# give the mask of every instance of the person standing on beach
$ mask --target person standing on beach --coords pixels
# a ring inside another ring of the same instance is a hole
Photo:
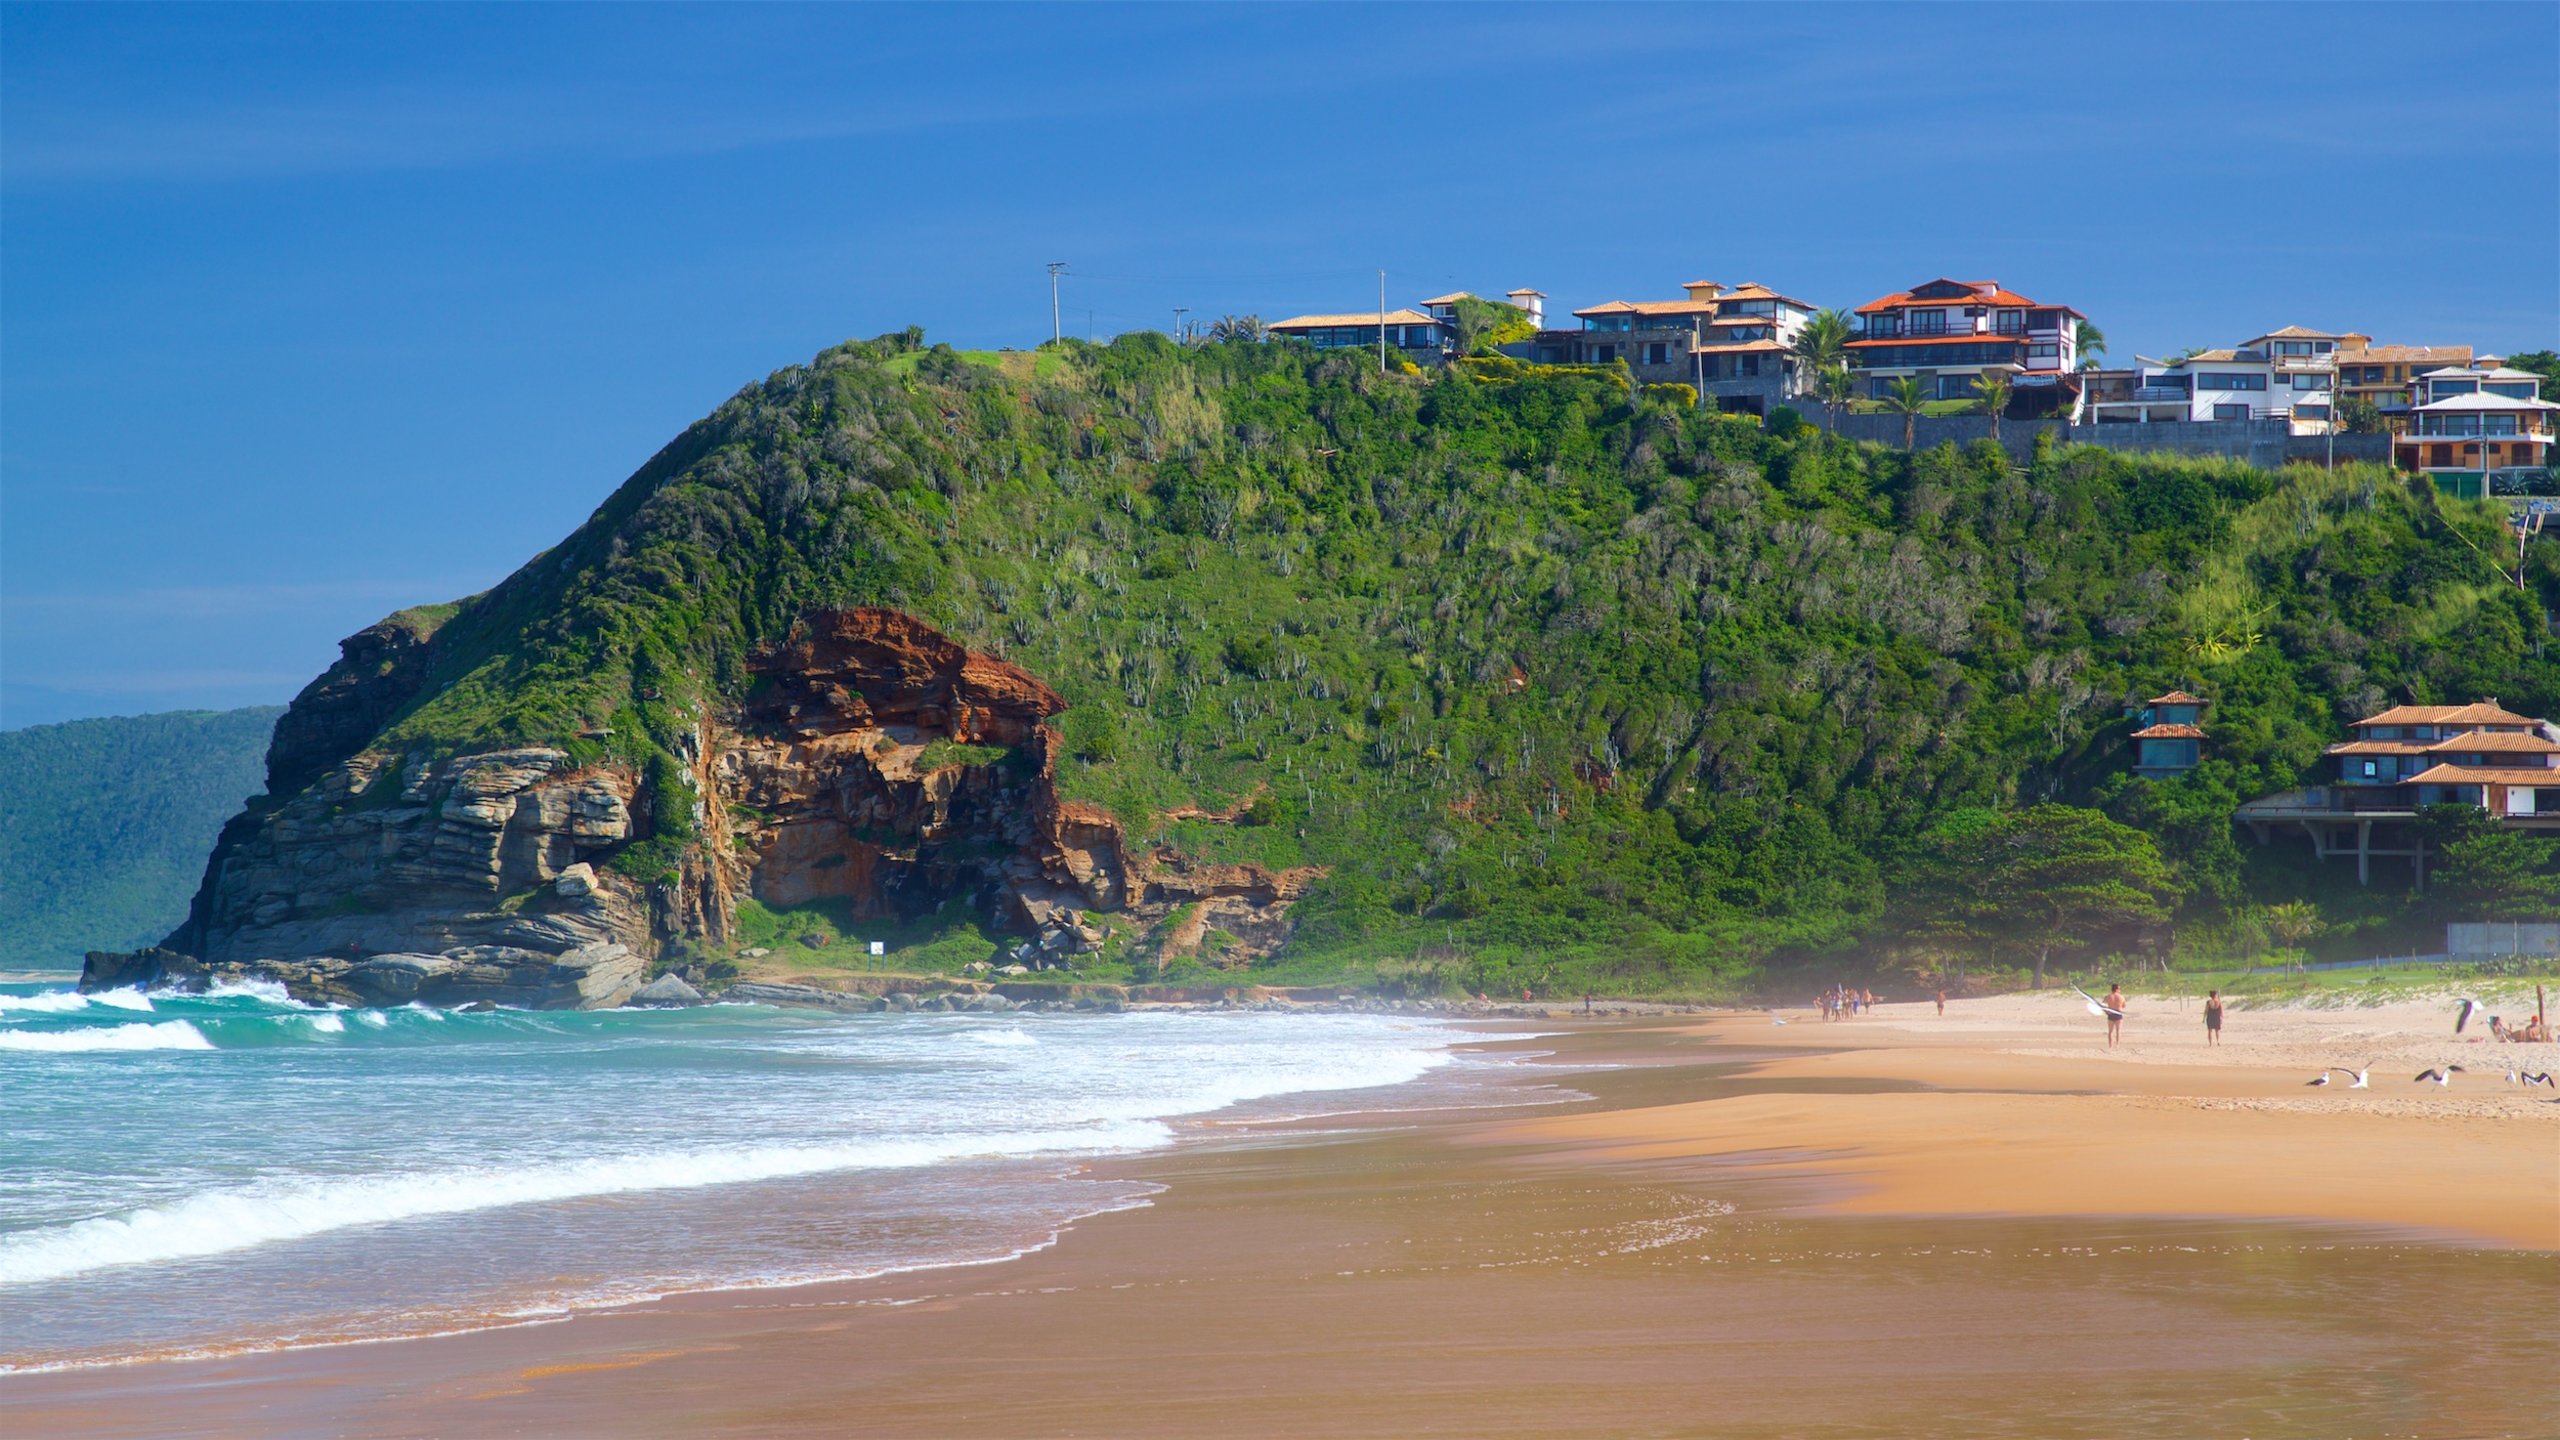
[[[2112,1047],[2120,1042],[2120,1030],[2127,1004],[2119,982],[2111,984],[2110,990],[2101,1003],[2106,1013],[2107,1044]]]
[[[2209,1046],[2219,1046],[2224,1010],[2217,990],[2211,990],[2203,1010],[2204,1021]]]
[[[1946,992],[1942,988],[1935,993],[1937,1016],[1943,1017],[1945,1013],[1946,1001]]]

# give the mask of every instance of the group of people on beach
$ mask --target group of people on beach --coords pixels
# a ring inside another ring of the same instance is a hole
[[[1817,1007],[1826,1021],[1841,1020],[1872,1010],[1876,1002],[1871,990],[1850,988],[1843,985],[1836,985],[1817,996]]]

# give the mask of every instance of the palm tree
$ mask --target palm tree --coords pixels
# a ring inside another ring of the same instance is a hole
[[[1851,371],[1844,365],[1834,365],[1817,373],[1815,389],[1825,408],[1830,430],[1836,436],[1836,418],[1846,410],[1856,393],[1856,381]]]
[[[1209,333],[1213,340],[1224,342],[1228,341],[1259,342],[1266,337],[1266,327],[1257,315],[1225,315],[1211,325]]]
[[[1836,309],[1824,309],[1816,312],[1809,317],[1792,342],[1793,351],[1804,373],[1817,377],[1845,362],[1845,347],[1853,333],[1851,316],[1846,312]]]
[[[2078,367],[2085,370],[2099,368],[2095,357],[2107,351],[2106,337],[2100,328],[2084,318],[2076,321],[2075,344],[2080,359]]]
[[[1905,376],[1891,383],[1881,398],[1888,411],[1898,414],[1903,418],[1903,440],[1906,451],[1915,450],[1916,421],[1928,402],[1928,387],[1916,376]]]
[[[2284,941],[2294,964],[2300,965],[2301,943],[2325,929],[2325,923],[2315,908],[2307,902],[2297,900],[2267,908],[2263,914],[2266,927]]]
[[[2005,371],[1985,371],[1977,378],[1973,387],[1985,414],[1989,417],[1991,438],[1996,441],[2000,438],[2001,417],[2010,404],[2014,390],[2013,378]]]

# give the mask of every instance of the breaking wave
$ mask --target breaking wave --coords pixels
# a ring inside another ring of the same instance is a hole
[[[44,1282],[104,1269],[213,1255],[360,1226],[610,1194],[696,1188],[854,1170],[910,1168],[967,1159],[1140,1149],[1168,1142],[1171,1132],[1159,1123],[1122,1124],[934,1138],[645,1154],[512,1168],[482,1168],[321,1181],[274,1182],[202,1193],[171,1203],[0,1238],[0,1285]]]
[[[151,1023],[131,1023],[102,1027],[49,1031],[0,1031],[0,1050],[61,1053],[68,1052],[178,1050],[213,1050],[215,1044],[191,1022],[177,1020]]]

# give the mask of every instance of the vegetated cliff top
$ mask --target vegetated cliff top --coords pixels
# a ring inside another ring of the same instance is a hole
[[[1442,940],[1528,953],[1593,948],[1658,972],[1786,946],[1836,946],[1876,926],[1896,847],[1951,808],[2053,798],[2105,805],[2159,835],[2200,915],[2288,884],[2230,842],[2229,802],[2300,778],[2343,720],[2391,700],[2497,696],[2517,710],[2560,711],[2560,669],[2538,657],[2539,607],[2560,600],[2560,579],[2537,554],[2528,595],[2498,580],[2496,521],[2380,470],[2261,472],[2234,464],[2062,449],[2019,468],[1990,444],[1907,455],[1678,407],[1602,374],[1478,362],[1429,376],[1381,376],[1367,356],[1280,344],[1179,347],[1153,334],[1002,356],[924,347],[917,332],[843,345],[744,390],[656,454],[575,533],[451,615],[417,614],[422,685],[369,743],[435,754],[543,742],[660,767],[704,709],[731,710],[750,686],[749,657],[815,606],[892,605],[1021,666],[1065,696],[1063,791],[1206,858],[1334,867],[1300,911],[1299,952],[1387,951]],[[2126,788],[2122,706],[2176,685],[2208,694],[2209,764],[2186,782]],[[1163,818],[1251,801],[1238,826]]]

